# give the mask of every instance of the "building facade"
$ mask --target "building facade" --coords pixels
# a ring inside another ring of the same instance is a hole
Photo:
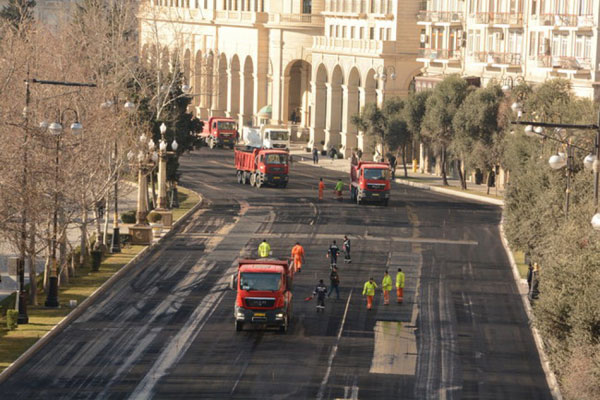
[[[236,118],[241,125],[256,125],[265,110],[270,110],[269,123],[277,125],[289,125],[305,135],[309,146],[325,150],[334,147],[348,157],[353,149],[360,148],[368,158],[377,152],[370,141],[351,124],[351,118],[368,102],[381,103],[386,97],[407,94],[414,77],[419,74],[422,65],[416,61],[419,28],[416,19],[419,3],[394,0],[152,0],[144,2],[140,12],[140,35],[142,50],[156,43],[182,55],[185,78],[194,89],[196,114],[203,118],[214,115],[226,115]]]
[[[598,28],[600,13],[600,0],[427,0],[418,14],[420,48],[417,60],[423,64],[423,76],[416,81],[418,89],[430,87],[447,74],[458,73],[464,76],[480,77],[482,86],[494,80],[508,90],[519,81],[540,82],[554,78],[570,79],[575,95],[596,100],[600,97],[598,77],[599,68],[598,37]]]

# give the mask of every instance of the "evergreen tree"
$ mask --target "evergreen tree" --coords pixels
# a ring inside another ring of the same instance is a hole
[[[9,21],[16,29],[23,24],[29,22],[33,20],[33,9],[36,4],[36,0],[9,0],[9,3],[0,10],[0,18]]]

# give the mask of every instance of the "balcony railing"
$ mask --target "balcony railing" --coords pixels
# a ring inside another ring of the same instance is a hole
[[[482,12],[480,13],[475,13],[474,17],[477,24],[491,24],[514,25],[523,25],[523,15],[520,13],[500,12],[496,13]]]
[[[392,41],[367,40],[353,39],[333,38],[324,36],[313,37],[313,50],[327,51],[332,50],[356,54],[360,54],[377,55],[393,53],[395,50],[395,46],[396,42]]]
[[[556,14],[552,13],[550,14],[545,14],[535,15],[531,18],[537,21],[538,25],[545,26],[568,27],[572,28],[579,27],[590,27],[594,26],[594,19],[593,15],[585,15],[563,14]]]
[[[459,61],[461,58],[461,51],[458,49],[442,49],[424,48],[420,48],[418,52],[419,58],[426,58],[432,60],[438,60]]]
[[[366,0],[339,1],[332,1],[330,0],[325,3],[325,12],[332,13],[366,13],[368,9]]]
[[[511,53],[479,51],[480,52],[474,52],[472,56],[479,63],[493,64],[513,66],[518,66],[522,64],[522,57],[520,53]]]
[[[214,16],[216,20],[226,20],[230,22],[238,22],[249,23],[266,22],[267,20],[267,15],[266,13],[250,11],[221,10],[220,10],[216,10]]]
[[[544,56],[544,66],[567,70],[591,70],[591,59],[586,57],[559,56]]]
[[[464,22],[464,16],[463,12],[459,11],[440,11],[420,10],[417,16],[417,20],[423,22],[435,22],[456,23],[460,23]]]
[[[315,25],[322,26],[324,23],[324,18],[322,15],[310,14],[288,14],[270,13],[268,21],[273,24],[290,25]]]

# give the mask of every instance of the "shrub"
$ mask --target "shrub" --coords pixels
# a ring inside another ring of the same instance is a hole
[[[10,309],[6,311],[7,327],[10,330],[14,330],[16,329],[18,325],[17,320],[18,322],[18,311],[13,309]]]
[[[136,222],[136,211],[134,210],[130,210],[132,211],[128,211],[121,214],[121,218],[122,222],[128,224],[132,224]]]
[[[157,223],[161,221],[162,219],[162,215],[159,213],[153,212],[148,215],[148,220],[153,223]]]

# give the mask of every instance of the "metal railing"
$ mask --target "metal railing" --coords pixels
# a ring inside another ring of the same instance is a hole
[[[280,24],[307,24],[324,25],[324,17],[320,15],[312,14],[290,14],[270,13],[268,18],[269,23]]]
[[[356,39],[334,38],[322,36],[313,37],[313,49],[342,51],[362,54],[377,55],[395,52],[395,41],[364,40]]]
[[[523,13],[503,12],[498,12],[494,13],[486,12],[479,12],[474,14],[474,19],[477,24],[492,24],[515,25],[523,25]]]
[[[460,60],[462,57],[460,49],[444,49],[424,48],[420,48],[418,51],[419,58],[427,58],[433,60]]]
[[[486,51],[476,51],[478,52],[473,52],[471,56],[475,59],[476,62],[490,64],[494,64],[514,66],[521,65],[522,63],[522,55],[518,53],[492,52]]]

